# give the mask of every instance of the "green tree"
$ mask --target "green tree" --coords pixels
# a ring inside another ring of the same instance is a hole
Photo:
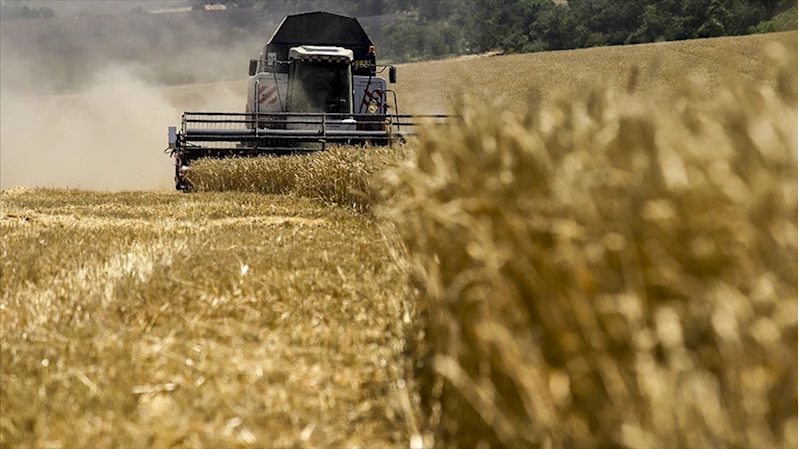
[[[640,27],[644,3],[637,1],[613,0],[570,0],[568,4],[575,14],[579,23],[585,26],[590,34],[599,33],[605,35],[608,44],[616,45],[625,43],[630,35]]]
[[[641,18],[641,25],[627,38],[627,43],[639,43],[652,42],[664,40],[672,40],[683,39],[687,36],[684,31],[684,26],[682,18],[674,13],[676,1],[655,1],[650,4],[645,5]]]
[[[541,42],[546,43],[546,50],[558,50],[576,48],[582,45],[588,37],[585,33],[585,28],[578,29],[578,24],[575,16],[570,8],[565,5],[558,5],[553,3],[551,7],[547,7],[542,9],[537,16],[531,27],[530,33],[531,39],[535,42]]]
[[[552,6],[552,0],[473,0],[473,15],[470,21],[470,42],[472,48],[481,51],[499,48],[509,51],[520,51],[531,42],[530,36],[537,15],[548,7]]]
[[[23,19],[48,18],[55,17],[55,13],[52,9],[45,7],[30,7],[24,4],[24,0],[5,0],[0,3],[0,20],[4,21],[8,20]]]
[[[696,32],[696,37],[706,38],[707,37],[716,37],[725,35],[727,30],[726,23],[729,22],[731,16],[723,0],[711,0],[705,15],[705,20],[699,27]]]

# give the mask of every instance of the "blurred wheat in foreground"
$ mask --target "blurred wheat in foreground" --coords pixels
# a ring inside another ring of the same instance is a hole
[[[779,67],[775,83],[754,86],[731,82],[712,103],[689,91],[675,102],[635,96],[635,75],[631,75],[629,92],[596,91],[586,99],[519,116],[467,104],[462,121],[450,129],[422,135],[412,163],[389,174],[395,200],[382,213],[394,220],[407,247],[420,294],[416,305],[423,319],[415,351],[422,360],[419,381],[423,408],[440,447],[501,446],[505,447],[788,448],[797,446],[797,68],[796,49],[774,55]]]

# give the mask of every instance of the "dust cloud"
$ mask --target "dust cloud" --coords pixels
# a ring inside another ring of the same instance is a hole
[[[88,189],[109,191],[174,189],[174,161],[162,151],[167,147],[168,126],[179,126],[183,111],[244,112],[248,58],[256,56],[266,37],[260,32],[240,41],[225,42],[244,33],[233,26],[242,20],[244,11],[232,16],[193,14],[96,16],[75,24],[66,19],[9,21],[2,29],[0,59],[0,190],[14,186]],[[114,35],[115,25],[121,31]]]
[[[167,125],[178,123],[181,111],[171,105],[158,88],[146,85],[123,68],[111,68],[98,73],[91,88],[81,94],[44,96],[18,96],[4,89],[0,101],[0,189],[12,186],[73,188],[106,190],[161,189],[170,188],[173,168],[170,158],[162,153],[167,144]]]
[[[246,99],[246,80],[173,86],[156,86],[141,80],[128,66],[105,69],[93,77],[92,87],[81,93],[56,95],[21,96],[0,88],[0,190],[13,186],[67,188],[98,190],[144,190],[173,188],[174,162],[163,150],[167,147],[168,126],[179,126],[183,111],[243,112]]]

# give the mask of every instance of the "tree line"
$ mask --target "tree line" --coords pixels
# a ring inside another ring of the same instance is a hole
[[[390,15],[393,19],[378,29],[366,29],[380,45],[382,57],[398,61],[403,61],[500,49],[509,53],[583,48],[596,46],[630,44],[794,30],[797,26],[797,8],[795,0],[572,0],[565,2],[544,0],[234,0],[228,3],[287,13],[322,10],[361,17]],[[197,3],[206,3],[202,0],[193,0]]]
[[[556,2],[552,0],[217,0],[188,0],[195,9],[203,9],[206,3],[219,3],[238,8],[254,8],[271,18],[294,13],[322,10],[361,18],[366,30],[380,48],[379,57],[397,62],[496,50],[515,53],[582,48],[597,46],[630,44],[793,30],[797,28],[797,0],[572,0]],[[0,19],[53,17],[53,11],[45,7],[30,7],[21,0],[0,0]],[[379,16],[386,20],[368,20]]]
[[[45,7],[28,6],[23,3],[23,0],[0,0],[0,21],[20,19],[43,18],[48,18],[55,17],[55,13],[51,8]]]

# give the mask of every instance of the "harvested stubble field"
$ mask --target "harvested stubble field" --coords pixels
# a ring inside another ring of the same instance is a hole
[[[403,446],[408,437],[396,386],[402,359],[404,277],[394,264],[377,224],[344,208],[323,207],[307,199],[249,194],[104,193],[62,190],[16,190],[5,192],[0,199],[0,271],[3,287],[0,305],[2,333],[2,441],[3,446],[56,447],[233,447],[242,446],[281,447],[382,447]]]
[[[797,440],[797,143],[796,33],[412,65],[402,71],[401,97],[406,105],[432,88],[421,79],[447,81],[464,69],[481,77],[504,64],[504,75],[486,85],[507,107],[465,101],[457,125],[425,135],[407,151],[339,149],[312,157],[201,163],[192,168],[197,193],[103,193],[68,190],[7,190],[0,197],[0,364],[0,444],[25,447],[421,447],[620,447],[795,447]],[[577,82],[575,66],[605,73],[611,88],[591,88]],[[553,57],[570,60],[547,78],[513,76],[517,66],[553,68]],[[706,84],[682,81],[696,67]],[[561,101],[549,96],[570,79]],[[459,92],[454,86],[441,96],[442,105]],[[775,39],[789,46],[780,52],[767,45]],[[738,75],[744,82],[726,81],[722,70]]]

